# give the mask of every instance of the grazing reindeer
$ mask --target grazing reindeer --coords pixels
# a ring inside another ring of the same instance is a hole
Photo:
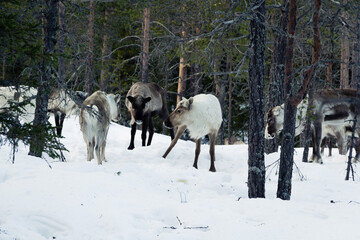
[[[145,146],[146,138],[146,133],[149,128],[149,135],[148,139],[147,146],[151,145],[154,129],[152,121],[153,116],[157,115],[164,121],[168,117],[168,113],[166,99],[165,91],[158,85],[154,83],[146,83],[138,82],[133,84],[129,91],[128,91],[125,103],[131,116],[131,122],[130,120],[131,130],[131,137],[130,144],[128,148],[130,150],[135,148],[134,144],[134,140],[136,131],[137,124],[142,124],[142,146]],[[172,129],[170,131],[171,139],[175,138],[174,137],[174,133]]]
[[[48,112],[54,114],[55,118],[55,122],[57,130],[57,135],[61,137],[61,133],[65,116],[68,116],[73,113],[76,108],[77,110],[77,103],[82,102],[86,97],[86,93],[79,91],[74,92],[70,91],[66,92],[65,90],[54,89],[50,94],[48,104]],[[13,86],[8,87],[0,87],[0,112],[8,111],[7,110],[9,106],[9,101],[14,101],[20,103],[26,101],[30,102],[24,106],[24,114],[20,114],[20,118],[26,123],[33,121],[35,112],[35,98],[37,94],[37,90],[38,89],[26,86],[21,86],[17,88]]]
[[[82,103],[85,99],[87,97],[87,93],[80,91],[72,92],[72,91],[68,93],[64,90],[54,89],[51,93],[49,98],[48,107],[48,112],[54,113],[57,135],[61,136],[62,132],[63,124],[65,117],[70,115],[71,114],[78,108],[78,104],[76,103]]]
[[[222,114],[220,104],[218,100],[214,95],[208,94],[200,94],[188,99],[183,98],[178,104],[176,108],[169,116],[165,123],[166,127],[178,127],[175,137],[166,151],[163,156],[165,159],[185,130],[188,129],[190,137],[194,139],[196,143],[195,158],[193,165],[193,167],[198,168],[197,164],[200,151],[201,140],[202,136],[207,135],[209,136],[211,165],[209,170],[215,173],[215,141],[217,134],[222,122]]]
[[[87,98],[85,100],[83,104],[90,109],[82,108],[80,114],[79,120],[84,140],[87,146],[87,160],[90,161],[94,158],[94,147],[95,149],[96,157],[99,165],[105,160],[105,152],[106,140],[110,122],[111,120],[116,121],[120,121],[120,110],[119,112],[120,95],[108,94],[101,91],[97,91]]]
[[[339,154],[346,154],[346,143],[347,139],[350,134],[347,129],[352,129],[352,123],[349,122],[355,118],[356,108],[356,89],[339,89],[337,90],[321,90],[316,92],[314,96],[314,104],[311,111],[314,118],[312,122],[313,153],[309,160],[311,162],[323,163],[320,153],[321,141],[324,136],[336,136],[339,144]],[[265,130],[265,138],[270,139],[274,138],[276,134],[280,132],[283,128],[284,120],[284,103],[283,105],[274,107],[268,111],[267,118],[267,124]],[[299,135],[304,129],[305,117],[307,106],[307,101],[303,100],[298,106],[298,111],[296,121],[295,135]],[[358,136],[360,132],[359,121],[356,126],[356,136]]]

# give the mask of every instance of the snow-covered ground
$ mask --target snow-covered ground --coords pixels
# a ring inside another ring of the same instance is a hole
[[[277,168],[275,164],[267,169],[266,199],[248,199],[247,194],[247,145],[223,146],[216,146],[216,173],[209,172],[209,162],[208,145],[203,145],[199,160],[199,171],[192,167],[195,145],[192,141],[179,141],[166,160],[161,157],[170,143],[170,137],[156,134],[150,147],[141,147],[140,132],[136,135],[135,149],[131,151],[127,150],[130,136],[130,128],[112,124],[109,132],[106,151],[107,162],[99,166],[96,161],[86,162],[86,149],[76,116],[65,120],[63,133],[65,138],[61,140],[69,151],[65,153],[67,162],[58,162],[47,158],[52,168],[42,159],[27,156],[28,149],[21,145],[14,165],[10,163],[10,147],[2,146],[0,150],[0,240],[16,240],[68,239],[81,240],[145,240],[149,239],[185,240],[280,239],[313,239],[320,240],[360,239],[360,189],[359,164],[355,165],[355,181],[344,181],[347,156],[338,156],[336,148],[333,157],[324,157],[324,165],[301,162],[302,150],[296,149],[295,160],[300,172],[294,167],[291,201],[283,201],[276,198],[277,178]],[[274,163],[279,157],[279,153],[266,155],[266,166]]]

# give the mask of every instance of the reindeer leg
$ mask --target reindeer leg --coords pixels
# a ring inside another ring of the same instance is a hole
[[[57,111],[54,112],[55,121],[57,136],[61,136],[60,123],[60,119],[59,115]]]
[[[101,148],[101,143],[99,142],[99,138],[98,138],[95,145],[95,151],[97,160],[99,165],[103,164],[102,163],[102,160],[100,155],[102,154],[100,154]]]
[[[193,165],[194,168],[198,169],[198,164],[197,166],[198,161],[198,157],[200,153],[201,147],[201,139],[202,138],[198,139],[195,141],[196,145],[195,153],[195,157]]]
[[[154,128],[151,116],[149,118],[149,135],[148,139],[147,146],[150,146],[151,144],[154,132]]]
[[[60,120],[59,125],[57,130],[59,131],[57,133],[59,137],[60,136],[62,135],[62,131],[64,120],[66,116],[66,114],[64,113],[60,113]]]
[[[91,161],[91,155],[90,157],[91,152],[90,151],[91,143],[88,141],[86,141],[87,149],[87,161]]]
[[[170,145],[162,157],[165,158],[166,158],[169,153],[175,145],[176,144],[178,140],[186,129],[186,126],[183,125],[179,127],[173,140],[171,141]]]
[[[328,137],[324,137],[322,140],[321,145],[321,154],[323,155],[324,154],[324,150],[326,146],[327,138]]]
[[[131,137],[130,144],[128,148],[128,150],[131,150],[135,148],[134,145],[134,139],[136,131],[136,123],[134,123],[131,127]]]
[[[322,164],[323,163],[322,160],[320,153],[321,137],[322,128],[322,124],[320,120],[319,121],[320,117],[318,115],[317,118],[314,122],[313,125],[314,123],[313,139],[313,153],[311,157],[309,162],[314,162]]]
[[[95,139],[93,136],[92,141],[90,141],[90,160],[94,159],[94,153],[95,143]]]
[[[214,172],[216,172],[215,165],[215,146],[216,134],[210,133],[209,135],[210,147],[209,154],[210,152],[211,163],[209,171]]]
[[[142,142],[142,146],[147,146],[145,145],[146,141],[146,138],[147,132],[149,121],[150,116],[149,115],[145,115],[143,118],[142,129],[142,136],[141,134]]]

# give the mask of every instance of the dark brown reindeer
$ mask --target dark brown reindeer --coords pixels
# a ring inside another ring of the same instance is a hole
[[[136,131],[137,124],[142,124],[142,146],[145,146],[146,140],[146,133],[149,129],[149,135],[148,139],[147,146],[151,145],[152,139],[154,133],[154,129],[152,121],[152,117],[158,115],[163,121],[167,118],[169,114],[167,108],[166,98],[165,91],[158,85],[154,83],[146,83],[138,82],[133,84],[128,92],[126,97],[125,104],[128,109],[131,116],[131,122],[130,120],[131,130],[131,137],[130,144],[128,148],[130,150],[135,148],[134,144],[134,140]],[[172,129],[170,131],[171,139],[175,138],[174,137],[174,133]]]

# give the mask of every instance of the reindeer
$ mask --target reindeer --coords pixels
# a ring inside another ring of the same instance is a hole
[[[202,136],[207,135],[209,136],[210,144],[210,152],[211,163],[209,171],[215,172],[215,142],[217,134],[222,122],[222,114],[220,104],[218,100],[214,95],[208,94],[200,94],[188,99],[184,98],[178,103],[176,108],[169,116],[165,122],[165,126],[170,128],[174,127],[178,127],[175,137],[166,151],[163,156],[165,159],[185,130],[188,129],[191,138],[195,140],[196,145],[195,156],[193,167],[197,169],[198,157],[200,153],[201,140]]]
[[[310,113],[315,117],[312,123],[313,153],[310,158],[310,162],[315,162],[322,163],[322,159],[320,153],[320,146],[322,138],[328,135],[337,137],[339,143],[339,154],[346,154],[346,141],[349,135],[349,128],[352,129],[352,121],[355,115],[356,90],[352,89],[344,89],[340,90],[324,90],[316,92],[314,98],[314,107]],[[267,123],[265,131],[265,138],[272,139],[278,132],[282,131],[284,118],[284,106],[282,105],[270,109],[267,115]],[[307,110],[307,102],[305,98],[298,106],[298,110],[296,120],[295,135],[299,135],[304,130],[305,122],[305,118]],[[356,127],[356,136],[359,136],[359,123]]]
[[[75,112],[73,111],[78,108],[78,104],[83,102],[86,97],[86,93],[79,91],[74,92],[72,91],[67,91],[64,89],[53,89],[50,94],[48,104],[48,112],[54,114],[57,133],[58,136],[61,136],[64,118]],[[25,102],[24,110],[24,114],[21,114],[20,117],[24,123],[29,123],[34,120],[35,108],[35,98],[37,93],[37,89],[32,87],[24,86],[18,87],[10,86],[8,87],[0,87],[0,112],[8,111],[7,110],[9,106],[9,101],[13,101],[19,103]]]
[[[99,165],[106,161],[105,154],[106,140],[110,122],[111,120],[116,121],[120,121],[120,113],[119,109],[120,99],[120,95],[108,94],[101,91],[97,91],[87,98],[85,100],[83,104],[87,108],[82,108],[80,112],[79,120],[84,140],[87,146],[87,160],[90,161],[94,158],[94,147],[95,149],[96,157]]]
[[[149,129],[149,135],[148,139],[147,146],[151,145],[152,139],[154,133],[154,129],[152,121],[153,116],[157,115],[164,121],[168,116],[167,104],[166,99],[165,91],[158,85],[154,83],[146,83],[138,82],[133,84],[128,92],[126,97],[125,104],[131,116],[131,122],[130,120],[131,130],[131,137],[130,144],[128,148],[130,150],[135,148],[134,144],[134,140],[136,131],[137,124],[142,124],[142,146],[145,146],[146,140],[146,133]],[[175,138],[174,137],[174,133],[172,129],[170,131],[171,139]]]
[[[74,91],[68,91],[68,92],[64,89],[53,89],[50,95],[48,105],[48,112],[54,113],[57,135],[61,136],[62,132],[63,124],[65,117],[70,115],[74,113],[77,108],[78,110],[78,105],[83,102],[86,98],[88,94],[84,92],[80,91],[72,92]]]

